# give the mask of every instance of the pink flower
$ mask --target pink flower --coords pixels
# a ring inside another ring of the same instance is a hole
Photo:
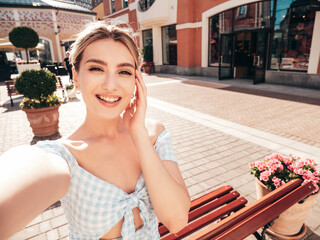
[[[269,175],[270,177],[271,173],[270,171],[265,171],[260,174],[260,179],[261,181],[265,181],[265,182],[269,180]]]
[[[255,165],[259,170],[260,171],[264,171],[265,170],[267,166],[266,167],[266,162],[256,162]]]
[[[284,164],[288,166],[289,165],[292,163],[292,159],[287,157],[284,157],[283,160]]]
[[[253,162],[252,162],[248,164],[250,168],[254,168],[255,167],[255,163]]]
[[[277,169],[283,170],[283,167],[280,161],[276,159],[273,159],[269,160],[266,164],[269,170],[273,173],[274,173],[278,170]]]
[[[272,180],[276,188],[280,187],[281,185],[281,179],[277,178],[278,177],[273,177]]]
[[[275,159],[278,160],[282,160],[283,158],[284,157],[280,154],[278,153],[274,153],[272,154],[271,154],[265,157],[267,158],[264,159],[269,160]]]
[[[293,172],[294,170],[294,173],[301,175],[304,175],[305,174],[305,170],[304,170],[300,168],[294,168]]]

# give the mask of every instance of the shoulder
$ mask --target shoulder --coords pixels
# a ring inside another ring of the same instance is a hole
[[[147,128],[150,140],[152,143],[154,145],[158,137],[165,129],[164,125],[159,121],[154,119],[146,119],[146,128]]]

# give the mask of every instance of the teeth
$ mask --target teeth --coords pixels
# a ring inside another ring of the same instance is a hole
[[[116,102],[120,100],[120,96],[119,98],[107,97],[101,96],[99,95],[98,97],[103,100],[107,102]]]

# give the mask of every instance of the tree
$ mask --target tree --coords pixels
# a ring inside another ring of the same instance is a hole
[[[27,60],[27,62],[29,62],[28,49],[36,47],[39,42],[39,37],[36,31],[31,28],[24,26],[22,27],[16,27],[12,29],[9,33],[9,40],[15,47],[20,48],[24,48],[26,52]]]

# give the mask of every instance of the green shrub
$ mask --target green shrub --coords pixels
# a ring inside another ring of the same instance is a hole
[[[36,31],[31,28],[24,26],[20,27],[16,27],[12,29],[9,33],[9,40],[15,47],[20,48],[24,48],[26,52],[27,56],[27,62],[29,62],[29,59],[27,51],[29,48],[33,48],[36,47],[39,42],[39,37]]]
[[[153,49],[152,45],[148,45],[146,46],[142,49],[142,53],[144,61],[145,62],[153,62]]]
[[[18,92],[28,98],[32,99],[36,99],[40,100],[42,95],[42,97],[47,97],[55,92],[57,88],[56,86],[57,78],[56,80],[56,75],[46,70],[24,70],[21,75],[16,78],[15,83],[15,87]]]

